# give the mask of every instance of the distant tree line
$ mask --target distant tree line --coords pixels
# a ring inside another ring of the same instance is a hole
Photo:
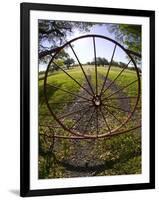
[[[96,65],[99,66],[106,66],[107,64],[107,67],[110,63],[106,58],[98,57],[96,59]],[[121,62],[120,62],[113,60],[111,64],[111,66],[123,68],[127,66],[127,63]],[[95,65],[95,60],[94,60],[90,62],[85,63],[88,65]],[[129,67],[129,70],[135,70],[135,67]],[[139,72],[141,72],[141,68],[138,68]]]
[[[98,57],[97,56],[96,61],[97,66],[102,65],[102,66],[107,65],[109,64],[108,60],[104,58]],[[91,61],[93,62],[87,62],[88,65],[94,65],[95,64],[95,60]]]
[[[109,65],[110,64],[108,60],[106,58],[98,57],[96,59],[96,65],[98,66],[102,66]],[[123,62],[118,62],[114,60],[113,60],[111,65],[114,66],[121,67],[122,68],[126,66],[127,64]],[[90,65],[95,65],[95,60],[91,61],[93,62],[88,62],[85,64]]]

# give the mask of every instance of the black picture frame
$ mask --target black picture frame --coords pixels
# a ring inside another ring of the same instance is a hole
[[[20,117],[21,115],[20,130],[21,134],[20,149],[20,195],[23,197],[46,195],[75,194],[78,193],[89,193],[102,192],[115,191],[132,190],[147,189],[151,189],[155,188],[155,11],[143,10],[119,9],[115,8],[93,7],[74,6],[68,5],[53,5],[45,4],[25,3],[21,3],[20,7],[21,17],[20,15],[21,27],[20,33],[21,35],[21,58],[20,62],[21,74],[20,90],[21,96]],[[31,190],[30,187],[30,122],[30,59],[30,20],[30,10],[43,11],[52,11],[67,12],[86,13],[114,15],[133,16],[144,17],[148,17],[150,21],[150,38],[146,38],[150,41],[150,76],[149,74],[150,82],[150,114],[149,118],[150,124],[149,136],[150,140],[149,142],[150,148],[150,161],[149,165],[150,169],[150,179],[148,183],[125,184],[117,185],[112,185],[92,186],[82,187],[64,188],[54,189],[56,188],[48,189],[43,189]]]

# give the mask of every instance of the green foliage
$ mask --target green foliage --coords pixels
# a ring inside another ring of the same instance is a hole
[[[112,66],[119,66],[119,63],[117,61],[113,60],[112,62]]]
[[[78,22],[62,21],[56,20],[58,21],[52,20],[39,20],[39,52],[47,50],[60,46],[65,42],[67,35],[68,35],[72,34],[74,30],[84,31],[88,32],[90,28],[91,26],[92,28],[93,23],[85,22]]]
[[[125,46],[127,48],[136,52],[141,52],[141,27],[140,25],[136,25],[120,24],[109,24],[107,27],[110,32],[115,34],[116,38],[117,41],[122,42]]]
[[[108,60],[105,58],[98,57],[97,56],[96,61],[97,66],[102,66],[109,65],[110,64]],[[114,60],[113,60],[111,64],[112,66],[116,66],[122,68],[124,68],[127,64],[123,62],[118,62]],[[94,60],[91,62],[87,62],[88,65],[95,65],[95,61]]]
[[[62,66],[64,65],[64,60],[62,59],[59,59],[55,60],[56,64],[61,67]]]
[[[67,58],[64,62],[64,63],[67,67],[69,69],[71,65],[73,65],[75,63],[74,59],[70,58]]]
[[[70,66],[75,63],[74,59],[71,58],[67,52],[63,49],[64,50],[61,50],[55,58],[53,63],[51,63],[50,71],[48,72],[54,72],[55,69],[56,71],[60,69],[59,67],[65,67],[65,66],[69,69]]]
[[[48,77],[48,83],[51,84],[52,84],[62,89],[65,89],[72,92],[72,93],[76,93],[79,91],[80,87],[71,79],[65,74],[63,72],[59,71],[57,73],[53,74]],[[50,103],[54,103],[58,102],[58,103],[54,109],[56,112],[56,110],[60,112],[62,107],[64,107],[64,104],[61,103],[64,101],[70,101],[74,99],[75,97],[59,89],[56,89],[52,87],[48,87],[47,90],[47,94]],[[45,102],[43,87],[43,80],[40,80],[39,83],[39,116],[41,113],[41,120],[45,120],[45,116],[44,118],[43,115],[48,113],[48,110],[44,102]],[[78,67],[77,69],[73,69],[69,72],[71,76],[75,78],[79,83],[82,83],[84,78],[82,72],[81,72]],[[53,104],[52,106],[54,106]]]
[[[57,54],[56,59],[65,59],[69,58],[69,54],[63,49],[61,50],[59,50],[61,51]]]
[[[109,64],[108,60],[106,58],[96,57],[96,62],[97,66],[102,65],[102,66],[107,65]],[[95,64],[95,60],[91,61],[93,62],[87,62],[88,65],[94,65]]]
[[[105,164],[107,169],[99,174],[100,175],[115,175],[130,174],[134,174],[141,173],[141,139],[140,134],[135,133],[134,135],[132,131],[132,133],[129,133],[125,134],[112,138],[109,140],[103,140],[101,143],[99,140],[98,145],[102,148],[98,148],[98,155],[99,153],[101,160],[105,160]],[[102,147],[105,147],[104,150]]]
[[[99,162],[104,164],[102,170],[98,169],[93,173],[97,176],[108,175],[116,175],[137,174],[141,173],[141,130],[137,129],[129,133],[124,134],[108,139],[100,139],[93,141],[93,145],[90,152],[89,150],[86,154],[85,161],[87,161],[90,166],[94,162],[98,163]],[[55,143],[56,144],[56,148],[51,149],[52,145],[52,140],[44,137],[43,134],[39,139],[39,178],[43,179],[46,178],[56,178],[69,177],[68,172],[60,162],[67,160],[72,161],[74,165],[78,165],[78,161],[74,162],[76,154],[75,153],[77,150],[74,145],[75,141],[69,140],[57,139]],[[56,85],[61,88],[66,89],[74,93],[78,93],[80,89],[71,79],[60,71],[57,71],[55,74],[48,77],[48,83]],[[74,99],[74,97],[68,94],[63,92],[59,89],[48,88],[49,102],[53,103],[66,101],[70,101]],[[43,92],[43,81],[39,81],[39,94],[42,96],[39,96],[39,123],[50,123],[51,117],[44,117],[44,114],[48,113],[46,106],[42,102],[44,101]],[[123,73],[120,79],[116,82],[120,87],[129,83],[134,80],[135,76],[135,72],[126,69]],[[81,72],[77,66],[76,68],[68,70],[68,73],[81,83],[83,84],[84,78]],[[113,80],[121,70],[120,68],[116,67],[111,67],[108,79]],[[126,89],[123,91],[128,95],[135,96],[137,92],[137,84],[133,84],[130,91]],[[78,142],[78,149],[79,153],[85,150],[86,146],[90,143],[86,140]],[[62,113],[63,109],[68,105],[60,104],[56,104],[56,107],[52,104],[55,112]],[[98,72],[102,74],[106,74],[107,67],[102,67],[98,66]],[[65,135],[68,133],[61,128],[59,131],[61,135]],[[39,133],[44,134],[46,130],[49,134],[50,132],[45,129],[40,129]],[[132,121],[127,128],[131,128],[136,123]],[[68,120],[67,123],[71,125],[71,121]],[[91,66],[88,67],[91,74]],[[116,123],[113,121],[114,125]]]

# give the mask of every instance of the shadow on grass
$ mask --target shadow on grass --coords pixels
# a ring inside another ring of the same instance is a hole
[[[90,177],[91,176],[96,176],[101,173],[106,171],[107,170],[114,170],[115,165],[117,164],[121,166],[128,162],[135,157],[141,156],[141,153],[139,152],[133,153],[125,156],[121,155],[120,156],[118,159],[101,161],[103,162],[102,164],[90,165],[92,164],[88,162],[84,163],[86,164],[81,166],[79,165],[74,165],[69,163],[69,161],[65,160],[59,161],[61,160],[58,160],[53,152],[45,152],[45,153],[41,151],[42,152],[40,152],[43,157],[45,157],[46,163],[45,175],[41,176],[40,177],[40,178],[44,178],[48,177],[50,170],[54,164],[54,166],[57,165],[62,166],[65,170],[80,173],[88,173]],[[130,174],[126,172],[125,174]],[[122,172],[121,174],[123,174]],[[120,176],[120,173],[119,174]]]
[[[60,88],[61,88],[63,84],[57,84],[54,86],[58,87],[58,88],[55,88],[50,86],[47,87],[47,96],[48,100],[53,96],[55,92],[59,90],[59,89],[58,89],[59,87]],[[43,105],[45,102],[44,89],[44,85],[40,86],[39,87],[39,105]]]
[[[92,167],[89,163],[85,163],[85,166],[79,166],[73,165],[69,163],[66,161],[60,161],[56,160],[57,163],[63,166],[66,170],[71,171],[78,172],[91,173],[93,177],[94,176],[95,176],[104,171],[107,170],[113,169],[114,165],[119,164],[123,164],[127,162],[133,158],[137,156],[140,156],[139,152],[138,154],[131,154],[125,157],[121,156],[120,158],[113,160],[111,160],[103,161],[103,164],[92,165]]]

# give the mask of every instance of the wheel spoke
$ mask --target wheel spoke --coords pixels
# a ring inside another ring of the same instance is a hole
[[[120,111],[131,113],[131,111],[122,109],[122,108],[114,106],[107,104],[102,104],[105,106],[119,110],[122,110]]]
[[[80,122],[83,117],[90,109],[90,106],[80,117],[80,118],[75,121],[75,123],[69,128],[71,129]]]
[[[102,93],[103,94],[107,91],[108,87],[109,89],[110,87],[118,78],[124,71],[128,66],[130,63],[131,61],[131,59],[128,63],[120,72],[116,77],[109,85]]]
[[[83,68],[81,63],[80,62],[78,57],[74,49],[70,43],[69,45],[70,47],[78,62],[81,69],[88,84],[91,90],[93,95],[95,95],[92,87],[85,72]]]
[[[72,115],[80,112],[86,109],[87,108],[83,108],[75,111],[62,116],[59,116],[58,119],[62,119]],[[89,106],[92,107],[93,107],[93,105]]]
[[[69,101],[55,102],[50,103],[53,104],[63,104],[76,103],[86,103],[87,102],[88,104],[88,100],[84,100],[86,101]]]
[[[138,81],[138,79],[136,79],[136,80],[125,86],[116,91],[103,99],[103,100],[107,99],[117,93],[128,87]]]
[[[119,122],[119,125],[123,123],[123,122],[120,121],[108,108],[109,107],[105,107],[103,104],[104,109],[113,116],[116,120],[117,121]]]
[[[104,87],[106,83],[109,73],[112,63],[115,52],[116,48],[116,44],[115,44],[113,52],[110,63],[109,62],[109,66],[104,80],[100,94],[100,97],[103,92]]]
[[[113,67],[113,63],[119,47],[127,54],[131,53],[113,40],[103,36],[91,34],[91,35],[78,37],[67,42],[58,49],[69,48],[76,61],[77,64],[81,72],[82,79],[77,79],[71,71],[66,69],[64,66],[60,66],[56,60],[57,56],[60,51],[56,52],[50,61],[47,67],[44,78],[44,94],[46,105],[48,108],[48,114],[43,113],[39,115],[41,123],[49,124],[49,128],[40,128],[40,133],[45,133],[47,137],[58,138],[74,139],[105,138],[103,137],[110,138],[114,135],[120,134],[132,130],[136,128],[125,130],[123,129],[127,129],[127,123],[133,115],[132,119],[139,118],[141,114],[137,109],[141,109],[140,94],[140,76],[135,63],[135,74],[137,77],[132,80],[127,81],[122,85],[119,81],[129,68],[129,66],[133,60],[128,60],[125,66],[118,71],[112,79],[111,76],[111,71]],[[74,41],[84,38],[88,36],[91,40],[93,51],[92,53],[94,62],[93,76],[88,68],[84,66],[83,62],[80,57],[80,53],[76,49],[76,42],[74,48]],[[105,39],[113,44],[108,64],[105,69],[105,73],[100,78],[98,63],[98,59],[97,38],[99,37]],[[48,76],[54,72],[53,68],[57,68],[64,74],[67,79],[71,81],[78,90],[77,91],[70,87],[65,86],[65,83],[61,84],[49,81]],[[53,97],[49,98],[49,91],[57,93],[61,92],[65,95],[62,102],[57,101]],[[52,110],[58,106],[62,107],[66,105],[66,107],[70,106],[73,108],[62,111],[57,109]],[[137,90],[138,94],[132,94],[124,95],[125,92],[131,91],[133,87]],[[66,130],[70,135],[64,136],[61,130]],[[124,101],[126,105],[130,103],[134,105],[123,106]],[[50,145],[50,152],[54,146]],[[57,132],[55,127],[51,126],[57,126]],[[114,87],[116,83],[118,87]],[[139,123],[141,123],[141,119],[139,119]],[[110,123],[114,121],[114,125]],[[104,129],[101,128],[103,124]],[[135,108],[137,112],[135,114]]]
[[[82,96],[78,95],[66,90],[59,87],[55,86],[51,84],[48,84],[47,82],[47,86],[53,87],[62,91],[70,94],[77,97],[84,99],[88,101],[92,101],[91,100]]]
[[[101,109],[100,107],[100,109],[101,113],[105,123],[109,131],[109,134],[111,134],[111,130],[105,117]]]
[[[139,97],[135,96],[127,96],[125,97],[116,97],[107,99],[107,101],[110,100],[123,99],[135,99]]]
[[[87,124],[85,126],[84,130],[86,131],[88,126],[92,119],[95,112],[95,107],[94,110],[91,115],[91,116],[87,122]]]
[[[96,134],[98,138],[99,132],[99,127],[98,114],[98,106],[96,109]]]
[[[92,96],[92,93],[91,93],[85,88],[76,80],[68,73],[61,67],[54,62],[52,63],[55,65],[60,69],[68,76],[77,84],[82,88],[90,95]]]
[[[98,95],[98,81],[97,72],[97,68],[96,55],[96,50],[95,37],[93,37],[93,42],[94,50],[94,54],[95,68],[95,73],[96,87],[96,95]]]

